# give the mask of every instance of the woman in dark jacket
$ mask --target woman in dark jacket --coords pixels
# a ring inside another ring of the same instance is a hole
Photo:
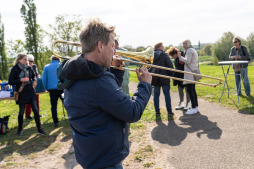
[[[21,135],[22,133],[23,117],[25,109],[25,104],[31,104],[35,119],[36,124],[38,131],[39,134],[45,134],[45,133],[41,127],[40,119],[39,114],[36,103],[36,97],[35,88],[37,84],[36,77],[34,72],[28,64],[27,59],[27,55],[22,53],[18,54],[13,67],[11,70],[9,77],[9,84],[11,85],[15,85],[15,91],[18,92],[21,86],[22,87],[23,85],[23,89],[19,94],[18,101],[16,102],[19,106],[18,124],[18,128],[17,135]]]
[[[174,109],[178,110],[182,109],[187,110],[190,108],[190,97],[186,90],[186,106],[184,108],[184,87],[186,89],[184,85],[183,86],[183,81],[175,80],[173,80],[173,85],[176,86],[177,84],[178,88],[179,96],[180,100],[179,105]],[[177,54],[180,50],[174,47],[170,47],[170,48],[167,52],[169,55],[175,59],[174,61],[175,69],[184,71],[184,63],[178,59]],[[184,78],[184,74],[179,72],[174,72],[174,77],[180,78],[182,79]],[[183,52],[181,52],[182,54],[182,56],[184,56]]]

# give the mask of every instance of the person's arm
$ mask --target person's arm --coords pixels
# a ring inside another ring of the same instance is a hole
[[[32,77],[31,77],[33,81],[32,87],[33,85],[34,90],[36,88],[37,84],[37,78],[35,73],[31,67]]]
[[[10,72],[8,82],[10,85],[16,85],[22,82],[21,78],[17,77],[14,69],[16,68],[13,67]]]
[[[166,65],[168,68],[172,68],[173,69],[174,68],[171,60],[169,56],[168,55],[167,53],[166,55]],[[172,71],[167,71],[169,72],[168,75],[171,76],[175,73]]]
[[[250,58],[247,48],[244,46],[241,47],[243,51],[241,52],[244,54],[246,55],[240,56],[241,60],[249,60]]]
[[[48,68],[44,67],[42,77],[42,81],[44,86],[46,90],[48,90],[47,79],[48,81],[47,69]]]
[[[110,68],[109,71],[113,74],[114,74],[118,81],[119,87],[122,85],[123,80],[124,70],[114,69],[115,68]]]
[[[235,59],[235,52],[233,51],[234,47],[232,47],[230,51],[229,58],[230,59],[236,60]]]
[[[187,64],[189,64],[191,62],[192,58],[192,54],[191,50],[187,50],[186,53],[185,57],[177,55],[179,56],[179,60]]]
[[[116,118],[127,122],[135,122],[139,120],[140,119],[147,104],[151,95],[152,89],[150,82],[151,84],[151,76],[148,72],[147,70],[141,70],[141,75],[139,71],[140,70],[136,70],[137,74],[137,76],[140,82],[138,86],[137,92],[134,94],[132,98],[124,93],[120,88],[112,76],[106,76],[106,78],[103,78],[101,82],[104,85],[99,85],[99,87],[95,90],[95,94],[98,98],[99,108],[103,110],[106,113],[110,114]]]

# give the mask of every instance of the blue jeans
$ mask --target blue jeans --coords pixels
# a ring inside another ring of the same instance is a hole
[[[117,164],[116,165],[105,168],[103,169],[123,169],[122,162],[121,162]]]
[[[171,99],[170,94],[170,85],[163,85],[161,86],[154,86],[154,104],[156,113],[160,113],[159,103],[160,89],[162,87],[165,98],[166,105],[168,113],[172,113]]]
[[[248,70],[247,68],[243,68],[239,71],[236,71],[235,74],[235,81],[237,89],[237,94],[240,95],[241,95],[241,78],[242,78],[245,90],[246,95],[250,95],[250,83],[248,77]]]

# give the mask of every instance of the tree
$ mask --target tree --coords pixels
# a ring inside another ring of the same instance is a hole
[[[23,0],[24,4],[22,4],[22,6],[20,10],[22,18],[23,18],[24,22],[25,26],[26,24],[25,31],[26,43],[25,47],[28,53],[33,54],[35,59],[35,64],[37,64],[38,60],[38,35],[39,35],[38,31],[38,27],[36,17],[36,6],[34,2],[33,4],[33,0]]]
[[[8,67],[12,67],[17,55],[19,54],[17,53],[25,52],[25,43],[21,40],[14,40],[16,41],[9,40],[8,42],[7,40],[7,44],[6,47],[7,45],[6,51],[8,58]]]
[[[4,25],[1,20],[1,14],[0,16],[0,78],[1,80],[6,79],[8,79],[8,74],[9,74],[8,70],[7,59],[5,48],[4,33]]]
[[[81,30],[82,26],[82,18],[81,20],[80,16],[72,15],[74,16],[63,15],[59,15],[55,18],[55,22],[54,24],[50,24],[49,27],[52,29],[48,31],[47,34],[50,38],[51,43],[52,43],[57,40],[61,40],[70,41],[76,42],[79,41],[79,35],[78,35]],[[75,52],[74,46],[67,45],[69,46],[65,47],[67,48],[67,54],[71,56],[71,55],[75,54],[74,50]],[[61,46],[59,44],[58,48],[60,51]]]
[[[213,56],[216,56],[219,60],[220,61],[225,61],[229,60],[229,56],[230,50],[233,45],[232,42],[233,42],[234,34],[230,32],[227,32],[223,34],[222,38],[221,38],[215,43],[212,52],[213,50]]]
[[[247,46],[249,50],[250,55],[253,56],[254,56],[254,33],[253,32],[251,33],[250,34],[247,38]]]
[[[208,45],[206,45],[202,50],[204,55],[206,55],[211,56],[212,54],[212,45],[210,44]]]

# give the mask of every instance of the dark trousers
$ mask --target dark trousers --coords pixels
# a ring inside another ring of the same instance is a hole
[[[39,130],[41,127],[39,112],[37,106],[36,99],[33,99],[31,103],[31,106],[34,113],[34,117],[38,131],[39,131]],[[22,130],[23,122],[23,117],[25,109],[25,104],[19,104],[19,108],[18,121],[18,130],[20,131]]]
[[[58,98],[60,98],[62,102],[63,100],[63,98],[61,96],[61,95],[63,92],[63,90],[59,90],[55,89],[57,90],[48,90],[50,94],[51,109],[52,115],[53,120],[56,125],[58,123],[57,110],[57,106]]]
[[[192,107],[193,108],[197,107],[198,105],[198,101],[196,92],[195,88],[195,84],[187,84],[186,87],[187,87],[187,91],[189,95],[191,101]]]
[[[31,105],[30,104],[26,104],[25,109],[25,116],[30,116],[31,114]],[[40,112],[39,105],[39,94],[36,94],[37,107],[39,112]]]

